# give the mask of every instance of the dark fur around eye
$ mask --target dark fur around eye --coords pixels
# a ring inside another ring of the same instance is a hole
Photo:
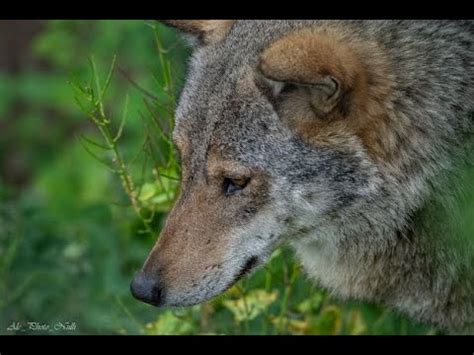
[[[250,178],[242,178],[238,179],[224,178],[223,185],[223,190],[226,195],[231,195],[236,193],[244,189],[248,184],[250,180]]]
[[[283,95],[291,93],[297,90],[298,88],[299,87],[295,84],[291,83],[285,83],[282,89],[279,94],[279,95]]]

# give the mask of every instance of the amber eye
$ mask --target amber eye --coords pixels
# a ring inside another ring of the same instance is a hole
[[[234,194],[244,189],[248,184],[250,180],[251,179],[246,177],[244,178],[233,179],[231,178],[224,178],[223,185],[223,190],[226,195],[229,195]]]

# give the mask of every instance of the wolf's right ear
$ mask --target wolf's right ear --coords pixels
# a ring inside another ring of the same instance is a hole
[[[223,40],[230,30],[235,21],[236,20],[159,20],[164,24],[178,29],[188,35],[188,39],[190,39],[193,44],[202,45],[219,42]]]
[[[331,75],[324,75],[314,76],[311,81],[298,81],[288,78],[274,78],[261,69],[261,74],[263,74],[263,79],[272,92],[273,97],[277,98],[282,94],[287,92],[294,88],[299,88],[304,89],[309,93],[310,101],[310,105],[313,111],[320,117],[324,117],[336,107],[342,98],[342,92],[341,85],[338,79]]]
[[[288,89],[295,88],[302,90],[308,93],[311,107],[317,116],[322,118],[326,116],[337,107],[345,111],[350,103],[348,97],[362,96],[365,77],[365,72],[352,48],[347,42],[340,39],[338,35],[327,31],[319,33],[307,29],[292,33],[276,41],[263,51],[260,58],[258,69],[275,96],[286,93]]]

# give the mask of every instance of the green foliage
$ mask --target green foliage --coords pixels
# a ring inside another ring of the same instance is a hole
[[[28,67],[17,76],[0,72],[0,122],[15,114],[10,137],[0,137],[0,149],[7,148],[31,169],[31,180],[20,190],[0,183],[0,333],[9,334],[6,328],[13,322],[37,321],[43,323],[62,321],[77,322],[77,334],[429,334],[435,330],[411,322],[387,310],[372,305],[340,302],[307,281],[288,249],[277,250],[265,267],[207,304],[181,309],[157,309],[134,300],[129,291],[129,283],[151,249],[176,196],[180,171],[170,138],[177,95],[182,82],[187,52],[172,32],[159,24],[139,21],[48,21],[33,43],[31,55],[48,63],[48,71]],[[22,110],[14,111],[17,103],[25,103]]]

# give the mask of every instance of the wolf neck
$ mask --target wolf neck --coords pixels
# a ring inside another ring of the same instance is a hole
[[[463,226],[458,225],[459,221],[452,217],[455,213],[436,199],[427,202],[410,217],[411,225],[403,231],[395,228],[391,234],[391,238],[387,238],[387,230],[383,227],[368,223],[365,228],[362,223],[356,228],[348,229],[341,224],[335,224],[297,241],[293,245],[302,262],[305,269],[321,286],[326,287],[342,298],[352,298],[383,303],[423,322],[431,323],[448,330],[458,332],[474,325],[474,241],[469,235],[463,235]]]

